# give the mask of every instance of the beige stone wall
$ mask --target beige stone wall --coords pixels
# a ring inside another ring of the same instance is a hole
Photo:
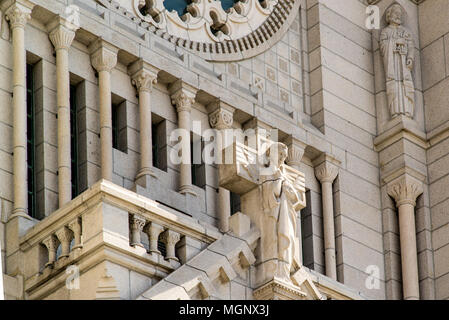
[[[447,128],[449,117],[447,105],[448,101],[447,93],[449,86],[449,62],[448,58],[449,42],[448,8],[449,4],[445,1],[438,0],[425,2],[419,6],[419,17],[422,57],[423,87],[425,106],[425,119],[427,134],[430,141],[430,146],[427,151],[427,162],[428,166],[430,221],[426,236],[432,241],[434,262],[434,270],[431,270],[435,280],[435,299],[449,299],[449,267],[447,262],[449,258],[449,240],[448,235],[449,219],[447,207],[449,197],[448,160],[448,150]]]

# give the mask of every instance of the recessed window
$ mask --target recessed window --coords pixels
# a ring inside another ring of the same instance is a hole
[[[241,204],[240,195],[236,194],[237,193],[230,192],[230,203],[231,215],[241,211]]]
[[[113,96],[112,110],[112,140],[113,148],[121,151],[127,154],[127,120],[126,105],[126,101],[116,102],[116,101],[121,99]]]
[[[153,166],[163,171],[167,171],[167,154],[166,131],[166,121],[159,117],[153,114],[152,118],[155,122],[152,123],[152,148],[153,162]]]
[[[36,202],[36,145],[35,140],[36,136],[35,119],[35,97],[34,74],[34,66],[30,64],[27,64],[26,70],[27,112],[27,174],[28,208],[29,215],[35,218],[37,217]]]
[[[78,150],[79,146],[78,139],[79,134],[77,105],[76,97],[77,89],[76,85],[70,85],[70,126],[71,148],[71,173],[72,195],[72,199],[76,197],[80,193],[79,186],[79,154]]]
[[[192,184],[201,188],[205,189],[206,184],[205,169],[205,164],[203,161],[202,153],[204,149],[204,143],[203,138],[195,134],[191,134],[191,166]]]

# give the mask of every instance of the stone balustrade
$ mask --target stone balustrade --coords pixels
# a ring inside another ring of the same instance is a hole
[[[153,278],[157,281],[165,277],[190,259],[222,235],[217,228],[201,223],[195,219],[166,207],[154,201],[118,186],[106,180],[102,180],[43,220],[38,222],[20,237],[20,260],[27,262],[24,268],[24,287],[29,299],[44,299],[53,291],[63,288],[69,275],[70,266],[75,266],[81,276],[97,266],[106,263],[112,263],[131,270],[149,278]]]

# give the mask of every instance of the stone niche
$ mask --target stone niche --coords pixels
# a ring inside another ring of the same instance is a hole
[[[251,225],[259,228],[261,235],[260,242],[256,249],[255,278],[255,288],[262,289],[264,297],[277,297],[273,290],[277,292],[283,288],[289,292],[283,297],[290,297],[297,294],[298,299],[303,296],[301,290],[293,284],[291,276],[300,268],[299,251],[300,244],[295,224],[299,211],[305,207],[305,181],[304,174],[285,164],[287,148],[284,144],[271,142],[265,150],[255,150],[239,142],[235,143],[224,150],[223,159],[226,159],[225,163],[219,166],[220,186],[241,196],[241,211],[251,219]]]

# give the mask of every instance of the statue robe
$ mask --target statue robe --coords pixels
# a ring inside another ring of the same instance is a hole
[[[404,114],[413,118],[415,101],[415,90],[411,71],[406,64],[407,60],[410,59],[414,62],[414,43],[411,35],[403,26],[388,26],[381,32],[380,41],[380,50],[383,57],[384,66],[386,78],[386,85],[388,105],[393,118],[400,114]],[[397,39],[402,39],[405,45],[397,45]]]
[[[290,274],[294,258],[295,250],[295,240],[297,232],[297,214],[293,206],[300,200],[299,196],[288,181],[284,174],[281,166],[277,175],[271,179],[267,179],[262,185],[262,197],[264,213],[274,220],[276,229],[272,231],[272,238],[278,240],[272,242],[271,247],[268,251],[272,253],[271,259],[278,259],[278,267],[276,271],[276,276],[284,279],[290,281]]]

